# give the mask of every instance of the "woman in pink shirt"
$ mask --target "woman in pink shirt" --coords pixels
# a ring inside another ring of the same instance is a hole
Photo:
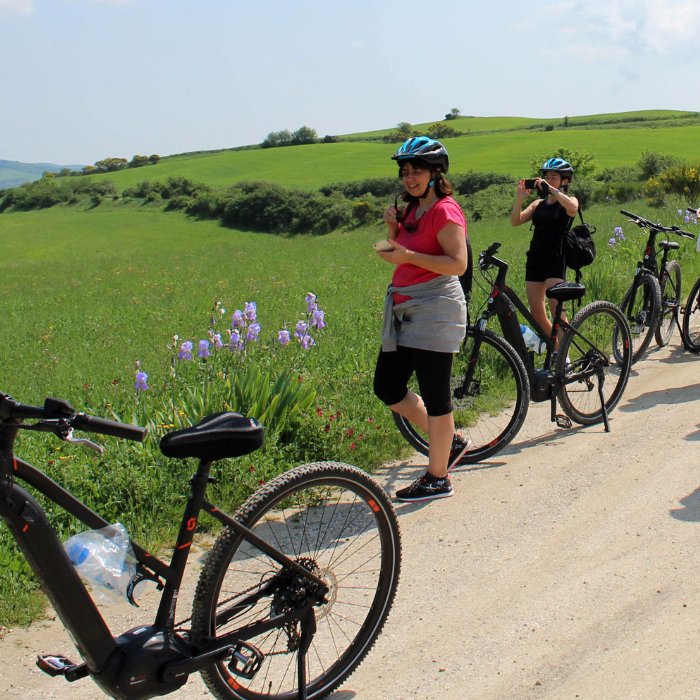
[[[459,350],[466,328],[466,301],[458,278],[467,268],[466,221],[460,206],[451,196],[452,188],[445,176],[449,168],[448,154],[441,142],[422,136],[408,139],[391,158],[397,161],[405,193],[401,196],[408,204],[401,212],[394,205],[383,213],[391,250],[377,252],[385,261],[395,266],[391,284],[387,292],[381,350],[375,371],[374,388],[376,394],[385,404],[427,433],[429,441],[429,465],[426,474],[407,487],[396,492],[399,501],[418,501],[451,496],[453,491],[447,471],[458,462],[468,448],[468,442],[454,434],[450,382],[453,354]],[[408,381],[415,371],[421,395],[408,390]]]

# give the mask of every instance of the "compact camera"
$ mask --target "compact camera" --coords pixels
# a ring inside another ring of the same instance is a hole
[[[546,181],[541,179],[539,182],[539,186],[536,187],[537,179],[524,179],[524,187],[531,190],[536,188],[541,197],[546,197],[549,193],[549,186]]]

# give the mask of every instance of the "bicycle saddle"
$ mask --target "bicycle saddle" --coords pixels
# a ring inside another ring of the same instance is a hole
[[[550,287],[546,291],[547,298],[552,298],[558,301],[566,301],[578,299],[584,296],[586,291],[586,287],[580,283],[565,281],[556,284]]]
[[[263,446],[263,427],[256,420],[235,412],[220,412],[206,417],[197,425],[168,433],[159,442],[161,452],[168,457],[179,458],[195,457],[204,461],[213,461],[224,458],[241,456],[252,452]]]

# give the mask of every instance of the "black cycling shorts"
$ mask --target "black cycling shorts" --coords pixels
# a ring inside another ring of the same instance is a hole
[[[451,391],[450,384],[453,354],[398,346],[397,351],[393,352],[380,351],[376,366],[374,380],[374,391],[377,397],[388,406],[396,404],[405,398],[408,392],[408,381],[415,371],[420,393],[429,416],[438,417],[452,412]]]
[[[546,250],[529,250],[527,253],[527,258],[525,270],[525,277],[526,281],[541,282],[554,278],[564,280],[566,269],[563,257],[560,253],[548,249]]]

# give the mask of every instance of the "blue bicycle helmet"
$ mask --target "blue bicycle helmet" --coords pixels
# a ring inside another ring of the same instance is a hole
[[[425,162],[431,167],[443,173],[447,173],[449,169],[449,160],[448,153],[444,146],[438,141],[425,136],[418,136],[407,139],[391,158],[399,162],[399,167],[402,161],[411,160],[419,160]]]
[[[574,171],[572,165],[567,161],[558,157],[554,157],[547,160],[541,167],[541,174],[544,176],[546,172],[557,172],[563,177],[568,177],[570,181],[573,177]]]

